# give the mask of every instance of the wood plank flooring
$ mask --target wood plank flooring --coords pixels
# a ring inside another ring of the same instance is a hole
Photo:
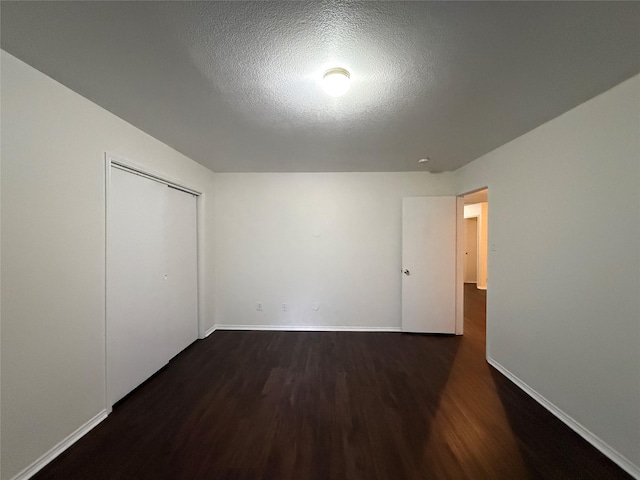
[[[247,332],[217,331],[205,340],[196,342],[166,367],[117,405],[110,417],[36,475],[36,480],[61,479],[179,480],[184,479],[318,479],[390,480],[413,479],[620,479],[631,478],[485,362],[485,294],[469,284],[465,289],[465,333],[464,337],[391,333],[311,332]]]

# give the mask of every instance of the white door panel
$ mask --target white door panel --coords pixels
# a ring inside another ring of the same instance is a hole
[[[405,197],[403,202],[402,251],[403,272],[402,277],[402,330],[406,332],[447,333],[455,333],[456,327],[456,223],[457,204],[456,197]]]
[[[109,401],[113,404],[130,392],[161,368],[174,356],[198,338],[197,261],[197,203],[194,195],[169,187],[163,183],[112,167],[109,188],[107,291],[107,353]]]
[[[170,359],[195,341],[198,337],[197,324],[197,222],[196,196],[176,189],[166,187],[169,198],[166,225],[167,229],[165,234],[168,242],[167,295],[168,302],[167,309],[167,354]]]
[[[158,327],[163,324],[166,311],[164,289],[166,251],[162,238],[164,234],[163,213],[166,208],[166,186],[146,178],[112,168],[110,185],[107,319],[109,394],[111,401],[115,402],[131,391],[166,363],[166,352],[165,341]]]
[[[465,253],[465,275],[464,279],[465,283],[477,283],[477,278],[478,246],[477,248],[478,221],[477,217],[464,219],[465,227],[465,244],[466,248]]]

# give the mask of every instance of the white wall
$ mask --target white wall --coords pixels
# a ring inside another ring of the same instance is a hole
[[[481,202],[480,206],[481,208],[481,213],[478,219],[478,277],[477,288],[482,289],[487,289],[488,279],[488,202]]]
[[[216,174],[216,234],[215,238],[216,280],[216,322],[228,326],[286,326],[399,328],[401,309],[401,209],[403,196],[453,194],[452,174],[419,173],[325,173],[297,174]],[[256,310],[256,302],[263,302],[263,312]],[[282,303],[287,303],[288,311],[282,312]]]
[[[481,204],[479,203],[474,203],[476,204],[472,204],[464,205],[463,214],[465,219],[469,218],[478,217],[481,215]]]
[[[213,173],[6,53],[1,53],[2,114],[2,182],[1,186],[2,242],[2,299],[1,390],[2,480],[11,478],[105,408],[105,228],[104,155],[106,151],[126,157],[172,177],[205,193],[205,199],[213,197]],[[212,292],[212,259],[206,248],[205,253],[205,286]],[[206,204],[205,237],[213,239],[213,207]],[[212,294],[207,294],[205,321],[212,326]]]
[[[603,442],[602,448],[610,448],[619,454],[618,460],[640,476],[640,92],[640,75],[616,87],[456,171],[459,194],[488,185],[490,194],[489,242],[497,249],[489,252],[488,328],[488,355]]]

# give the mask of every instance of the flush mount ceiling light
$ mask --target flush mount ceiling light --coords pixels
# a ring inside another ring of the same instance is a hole
[[[323,86],[327,94],[331,96],[338,97],[344,95],[349,90],[350,84],[350,74],[345,68],[331,68],[324,73],[323,80]]]
[[[420,159],[419,158],[418,163],[425,163],[429,161],[429,158],[427,157],[425,158]]]

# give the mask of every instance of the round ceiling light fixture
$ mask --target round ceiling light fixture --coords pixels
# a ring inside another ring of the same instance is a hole
[[[418,160],[418,163],[425,163],[429,161],[430,159],[427,157],[423,158],[422,158]]]
[[[323,80],[323,86],[327,94],[334,97],[338,97],[343,95],[350,89],[350,74],[345,68],[331,68],[324,73]]]

